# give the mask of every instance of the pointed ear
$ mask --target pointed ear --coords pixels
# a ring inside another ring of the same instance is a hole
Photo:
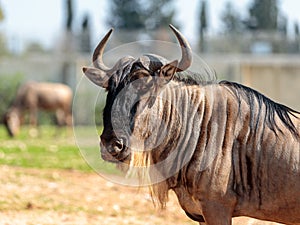
[[[165,79],[167,82],[171,80],[176,72],[178,68],[177,69],[178,64],[178,60],[174,60],[176,61],[172,61],[172,62],[165,65],[161,67],[159,74],[159,77]]]
[[[87,77],[88,79],[98,86],[102,87],[106,89],[108,88],[108,83],[109,77],[106,73],[99,69],[95,68],[87,67],[83,67],[83,72]]]

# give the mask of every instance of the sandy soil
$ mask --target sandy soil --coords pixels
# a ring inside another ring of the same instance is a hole
[[[182,224],[198,224],[188,219],[183,211],[179,206],[176,198],[174,194],[170,191],[170,201],[168,202],[166,210],[161,210],[154,207],[146,189],[140,189],[117,185],[107,181],[95,173],[85,173],[76,171],[56,170],[47,170],[29,169],[5,166],[0,166],[0,225],[36,225],[40,224],[45,225],[59,224],[82,225],[86,224],[91,225],[99,225],[114,224],[121,225],[125,224],[136,225],[154,225],[163,224],[167,225]],[[235,221],[235,224],[251,225],[258,224],[270,224],[242,218]]]
[[[166,210],[162,211],[154,207],[146,189],[140,189],[117,185],[107,181],[98,175],[93,173],[84,173],[76,171],[28,169],[4,166],[0,166],[0,172],[0,224],[12,225],[35,224],[68,224],[72,225],[93,224],[131,224],[136,225],[141,224],[198,224],[191,222],[180,208],[174,195],[172,194]]]

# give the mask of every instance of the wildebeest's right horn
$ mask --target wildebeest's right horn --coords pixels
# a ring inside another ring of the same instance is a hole
[[[98,45],[94,51],[93,56],[93,63],[95,67],[105,72],[107,72],[111,69],[110,68],[106,66],[103,62],[103,58],[102,60],[104,49],[109,38],[113,30],[114,29],[110,29],[109,31],[101,41]]]
[[[185,38],[174,26],[170,24],[169,26],[172,30],[176,36],[181,46],[182,52],[182,57],[178,65],[178,67],[177,71],[180,72],[185,70],[190,67],[190,66],[192,62],[192,51],[188,42]]]

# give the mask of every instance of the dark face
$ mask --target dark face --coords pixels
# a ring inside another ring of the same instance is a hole
[[[156,65],[161,65],[155,70],[150,70],[144,66],[145,56],[135,60],[131,60],[123,65],[111,75],[106,88],[108,92],[105,106],[103,114],[104,128],[103,132],[100,137],[101,155],[105,161],[116,162],[129,162],[132,151],[143,151],[146,140],[148,140],[151,132],[154,130],[153,125],[149,120],[155,120],[155,113],[151,113],[152,108],[160,91],[166,83],[170,81],[176,70],[177,61],[163,66],[162,62],[152,62]]]
[[[132,138],[136,125],[136,116],[142,112],[145,107],[150,107],[152,103],[149,94],[155,90],[155,78],[156,72],[152,72],[143,67],[140,62],[135,62],[127,66],[131,68],[128,74],[125,77],[123,72],[129,69],[125,67],[121,74],[114,73],[109,83],[108,93],[103,115],[104,129],[100,137],[101,155],[104,160],[112,162],[124,162],[129,161],[133,138]],[[119,79],[120,75],[125,78],[122,80]],[[139,121],[142,123],[145,121]]]
[[[104,160],[112,162],[128,162],[132,151],[139,150],[144,150],[146,139],[150,136],[151,130],[155,130],[155,119],[157,115],[155,111],[151,112],[152,107],[155,107],[156,98],[161,88],[169,82],[177,71],[183,71],[191,65],[192,57],[191,50],[188,43],[179,31],[171,25],[170,27],[177,38],[181,46],[182,54],[182,58],[179,63],[177,60],[169,63],[161,57],[156,55],[145,55],[137,59],[128,56],[121,59],[117,62],[113,68],[109,68],[103,63],[102,56],[107,41],[112,32],[112,29],[108,32],[95,49],[93,56],[93,61],[94,67],[84,67],[83,72],[92,82],[108,91],[106,103],[103,114],[104,128],[103,132],[100,137],[101,155]]]

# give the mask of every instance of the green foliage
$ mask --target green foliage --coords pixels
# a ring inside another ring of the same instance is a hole
[[[67,31],[71,31],[72,30],[73,18],[73,1],[71,0],[66,0],[66,22],[65,26],[67,27],[65,27]]]
[[[161,27],[166,27],[170,24],[176,25],[174,21],[175,10],[174,7],[173,0],[153,0],[151,1],[146,1],[143,5],[143,12],[145,16],[144,17],[145,21],[144,22],[146,28],[149,29],[157,29]]]
[[[155,29],[168,26],[170,23],[174,24],[173,18],[175,13],[174,5],[172,0],[155,0],[151,1],[129,0],[111,0],[110,3],[110,11],[109,15],[112,15],[108,19],[108,24],[114,28],[132,30],[145,29]]]
[[[0,108],[0,115],[1,119],[2,117],[6,112],[9,107],[13,101],[13,100],[16,95],[17,90],[18,86],[22,83],[23,79],[23,75],[19,73],[15,73],[17,74],[4,75],[0,75],[1,79],[0,86],[0,103],[1,101]]]
[[[299,24],[300,23],[296,22],[294,24],[294,28],[295,42],[293,50],[294,48],[294,52],[297,52],[297,54],[300,50],[300,33]]]
[[[206,30],[208,26],[207,15],[207,5],[206,0],[202,0],[200,6],[200,32],[202,29],[202,31]]]
[[[37,53],[41,54],[46,53],[46,50],[45,50],[43,45],[41,43],[37,42],[30,42],[26,47],[25,52],[24,50],[25,55],[27,53],[31,54],[29,53]]]
[[[108,21],[109,25],[115,28],[122,29],[126,29],[130,30],[139,29],[143,27],[143,19],[141,13],[140,15],[141,9],[141,5],[139,0],[113,0],[111,1],[110,2],[111,12],[108,14],[112,16],[108,19]]]
[[[243,25],[241,17],[237,11],[236,11],[232,2],[228,1],[227,3],[226,1],[225,7],[222,13],[221,14],[221,20],[223,24],[223,28],[225,33],[237,33],[242,31],[243,29]]]
[[[1,5],[0,6],[0,22],[4,20],[4,15]]]
[[[294,24],[294,32],[296,37],[299,37],[300,31],[299,33],[300,28],[299,30],[299,24],[300,23],[296,22]]]
[[[81,52],[88,53],[91,51],[91,35],[90,20],[88,14],[86,14],[83,19],[81,27],[81,32],[79,38],[80,36],[80,48]]]
[[[265,30],[272,31],[277,30],[278,26],[278,10],[279,12],[278,4],[278,0],[254,0],[251,5],[249,9],[250,18],[249,21],[249,25],[254,29],[261,30]]]
[[[41,124],[44,125],[48,125],[55,124],[56,126],[57,122],[56,119],[55,112],[51,112],[41,111],[41,109],[38,113],[38,124],[41,125]]]
[[[9,55],[9,49],[8,51],[7,41],[5,36],[1,31],[0,34],[0,56],[7,55]]]
[[[200,5],[199,23],[200,38],[199,41],[199,50],[202,52],[206,51],[206,45],[204,36],[204,32],[206,31],[208,26],[207,13],[207,4],[206,0],[201,0]]]

